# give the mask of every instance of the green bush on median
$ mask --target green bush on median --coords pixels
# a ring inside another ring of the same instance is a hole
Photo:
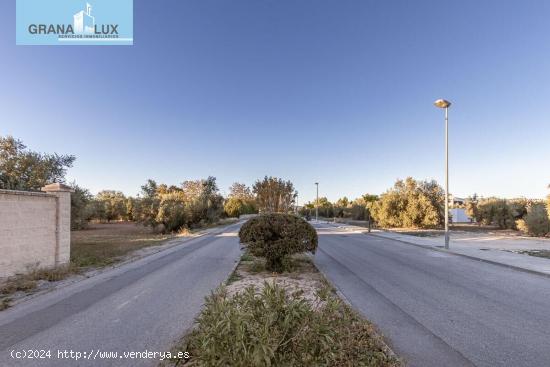
[[[308,302],[296,295],[288,294],[285,289],[275,284],[265,283],[262,290],[258,291],[252,286],[229,298],[223,288],[206,299],[206,304],[197,321],[197,326],[186,339],[184,347],[192,357],[185,366],[361,366],[375,366],[386,367],[399,365],[399,361],[389,355],[372,325],[358,315],[334,296],[327,296],[321,306],[316,309]]]
[[[274,213],[270,214],[265,214],[251,219],[242,226],[239,232],[240,241],[245,244],[253,255],[266,258],[266,269],[271,271],[280,272],[285,271],[285,263],[290,255],[303,252],[310,252],[314,253],[317,247],[318,239],[316,231],[308,222],[297,216],[289,214]]]

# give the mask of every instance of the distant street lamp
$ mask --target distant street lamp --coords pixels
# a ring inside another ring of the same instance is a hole
[[[318,213],[319,197],[319,183],[317,182],[315,183],[316,187],[316,221],[318,221]]]
[[[445,109],[445,249],[449,249],[449,211],[448,204],[449,198],[448,161],[448,110],[452,103],[443,99],[439,99],[434,102],[434,104],[436,107]]]

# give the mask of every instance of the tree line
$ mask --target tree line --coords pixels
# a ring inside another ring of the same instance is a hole
[[[543,200],[520,198],[512,199],[508,199],[492,197],[488,198],[479,198],[474,195],[466,200],[465,207],[467,215],[480,225],[492,225],[502,229],[514,229],[530,235],[539,236],[543,236],[550,235],[550,195],[548,195],[546,202]]]
[[[321,217],[330,218],[347,218],[357,220],[370,220],[382,228],[441,228],[444,224],[444,214],[445,194],[441,186],[436,181],[416,180],[409,177],[404,180],[397,180],[395,185],[379,196],[367,194],[354,200],[344,197],[332,203],[325,197],[319,198],[318,204],[314,201],[306,204],[300,210],[301,215],[314,216],[316,206]],[[466,200],[464,207],[467,215],[477,224],[495,226],[501,229],[514,229],[533,236],[550,236],[550,195],[544,200],[520,198],[514,199],[492,198],[479,198],[474,195]]]
[[[215,176],[204,179],[184,181],[180,186],[162,184],[150,179],[141,188],[140,194],[136,197],[125,197],[122,192],[112,191],[103,191],[94,196],[89,195],[88,190],[75,190],[75,201],[83,204],[77,208],[73,207],[75,213],[74,218],[83,218],[78,222],[83,225],[92,220],[100,221],[123,220],[135,221],[165,232],[174,232],[186,228],[194,228],[213,223],[224,217],[237,217],[247,214],[254,214],[260,212],[286,212],[292,207],[295,191],[292,183],[278,178],[267,176],[255,182],[252,189],[245,184],[236,182],[229,189],[229,194],[226,199],[220,194]]]
[[[242,183],[234,183],[229,190],[229,195],[225,198],[220,194],[215,177],[185,181],[178,186],[162,184],[150,179],[142,186],[140,194],[135,197],[125,196],[121,191],[105,190],[93,195],[86,189],[74,183],[69,184],[76,190],[71,196],[72,214],[72,229],[84,228],[89,221],[134,221],[169,232],[177,231],[183,228],[192,228],[214,222],[224,217],[238,217],[245,214],[281,212],[293,212],[297,193],[292,183],[279,178],[265,176],[250,187]],[[354,200],[344,197],[332,203],[324,196],[317,202],[306,203],[298,212],[304,216],[312,216],[317,208],[320,216],[328,218],[338,217],[359,220],[370,220],[381,227],[438,228],[444,225],[444,191],[436,181],[416,180],[410,177],[397,181],[393,186],[381,195],[366,194]],[[9,136],[0,138],[0,189],[37,191],[48,183],[65,181],[66,172],[73,164],[76,158],[71,155],[47,154],[31,151],[19,140]],[[500,228],[515,229],[531,235],[543,236],[550,235],[550,196],[545,200],[481,198],[474,195],[466,200],[465,207],[467,215],[480,225],[492,225]]]
[[[91,221],[109,222],[114,221],[134,221],[167,232],[173,232],[185,228],[192,228],[215,222],[224,217],[237,217],[241,215],[262,212],[286,212],[292,209],[296,194],[293,183],[279,178],[265,176],[263,179],[258,179],[251,188],[242,183],[234,183],[229,189],[229,194],[226,199],[221,195],[215,177],[185,181],[178,186],[159,183],[151,179],[141,186],[141,191],[136,197],[126,196],[121,191],[104,190],[94,195],[87,189],[80,186],[74,182],[69,184],[75,191],[71,196],[71,226],[74,230],[83,228]],[[47,184],[54,182],[64,183],[67,170],[71,168],[76,158],[71,155],[47,154],[36,152],[29,149],[19,140],[9,136],[0,138],[0,189],[31,191],[38,191]]]

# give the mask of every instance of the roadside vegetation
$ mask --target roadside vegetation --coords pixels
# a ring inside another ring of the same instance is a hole
[[[249,220],[240,232],[240,240],[246,247],[238,267],[228,280],[227,284],[214,292],[206,299],[204,308],[196,321],[196,327],[175,347],[176,351],[187,351],[192,357],[188,360],[174,360],[164,364],[194,366],[399,366],[400,362],[391,352],[373,326],[340,300],[305,252],[314,251],[317,244],[317,235],[309,223],[294,215],[270,213]]]
[[[523,198],[516,199],[486,198],[480,199],[475,195],[466,201],[466,213],[479,225],[494,225],[501,229],[511,229],[518,230],[528,235],[537,236],[545,236],[550,235],[550,194],[545,202],[542,200],[531,200]]]
[[[302,298],[299,293],[290,293],[281,285],[266,283],[260,291],[252,286],[230,297],[223,288],[206,299],[205,307],[197,321],[197,327],[187,338],[182,349],[188,351],[191,356],[188,366],[399,366],[398,360],[390,355],[374,327],[329,291],[318,291],[319,304],[315,305]]]
[[[404,180],[397,180],[394,186],[379,196],[366,194],[360,198],[353,200],[343,197],[332,204],[327,198],[321,197],[317,204],[313,202],[306,203],[300,210],[300,214],[306,217],[313,217],[317,205],[320,218],[332,218],[358,225],[367,225],[359,221],[369,221],[378,227],[387,228],[436,230],[442,228],[444,224],[444,190],[434,181],[419,181],[410,177]],[[466,199],[464,205],[453,205],[454,208],[463,208],[472,221],[478,225],[478,229],[462,224],[452,224],[452,226],[469,231],[479,231],[499,229],[515,230],[530,236],[550,236],[550,194],[545,200],[520,198],[510,199],[492,197],[486,198],[479,198],[476,194]],[[429,235],[426,231],[418,235]]]
[[[13,295],[18,292],[28,293],[36,290],[41,282],[52,282],[64,279],[68,276],[79,272],[79,269],[71,263],[69,264],[50,269],[36,268],[31,268],[26,273],[8,278],[4,283],[0,284],[0,311],[9,308],[11,305]]]
[[[444,224],[444,190],[434,181],[419,181],[410,177],[404,180],[397,180],[394,186],[380,196],[367,194],[351,202],[347,197],[340,198],[335,204],[331,203],[325,198],[319,198],[319,215],[326,218],[347,218],[353,220],[369,220],[384,228],[438,228]],[[310,202],[302,209],[301,214],[313,215],[315,204]]]

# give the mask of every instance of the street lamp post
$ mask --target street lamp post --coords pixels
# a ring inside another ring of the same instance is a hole
[[[319,183],[317,182],[315,183],[316,187],[316,212],[315,210],[316,216],[316,221],[318,221],[318,213],[319,197],[319,192],[318,187],[319,189]]]
[[[452,103],[443,99],[439,99],[433,103],[437,108],[443,108],[445,111],[445,249],[449,249],[449,215],[448,206],[449,196],[448,161],[448,110]]]

